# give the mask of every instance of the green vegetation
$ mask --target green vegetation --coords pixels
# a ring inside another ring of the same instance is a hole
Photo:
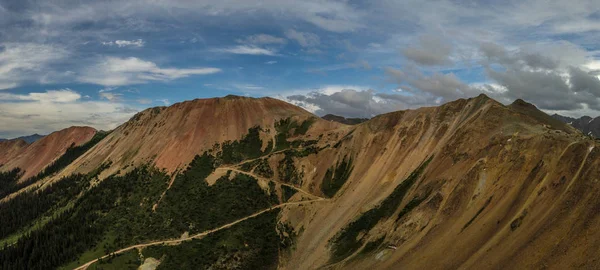
[[[184,232],[194,233],[218,227],[270,207],[277,202],[259,187],[256,180],[244,174],[239,174],[231,181],[226,177],[219,179],[213,186],[208,186],[205,179],[215,168],[216,158],[205,153],[194,159],[186,171],[176,176],[174,184],[166,193],[157,208],[153,207],[167,187],[170,177],[163,172],[147,166],[136,168],[121,176],[113,175],[100,182],[94,187],[89,186],[90,176],[80,175],[71,176],[42,191],[34,193],[24,193],[24,199],[16,198],[1,206],[11,210],[1,214],[7,220],[0,229],[5,230],[4,235],[23,227],[42,213],[48,212],[50,208],[68,204],[72,205],[47,222],[43,228],[24,235],[13,245],[4,247],[0,255],[0,260],[3,269],[52,269],[71,262],[68,267],[74,267],[86,261],[91,255],[98,256],[127,246],[152,240],[178,237]],[[80,191],[89,188],[91,189],[79,196]],[[277,243],[276,234],[273,243]],[[37,206],[37,201],[44,202]]]
[[[246,159],[250,159],[257,158],[267,153],[271,150],[268,146],[264,153],[261,149],[262,147],[262,141],[260,138],[260,133],[261,129],[258,125],[249,129],[247,134],[239,141],[226,141],[221,144],[221,152],[217,156],[223,164],[229,164],[238,163]]]
[[[297,123],[296,121],[291,119],[292,118],[285,118],[287,119],[282,119],[278,122],[275,123],[275,128],[277,132],[275,150],[277,151],[289,148],[290,144],[287,139],[288,139],[291,130],[297,127]]]
[[[302,122],[295,130],[294,133],[295,136],[300,135],[305,135],[308,130],[316,120],[316,118],[312,117],[311,117]]]
[[[365,235],[381,220],[392,216],[402,201],[407,192],[418,179],[433,157],[431,157],[416,169],[403,181],[396,187],[392,193],[377,206],[363,213],[357,220],[353,221],[349,224],[330,241],[333,245],[333,250],[331,259],[334,263],[342,260],[357,251],[363,244]],[[359,238],[360,234],[364,236]]]
[[[276,183],[272,181],[269,181],[269,185],[270,201],[273,204],[279,204],[280,202],[277,193]]]
[[[272,178],[274,175],[274,173],[269,164],[268,159],[260,159],[254,171],[256,174],[262,177],[267,178]]]
[[[353,169],[353,161],[352,157],[347,157],[345,156],[342,161],[337,163],[333,168],[328,169],[325,175],[321,185],[321,189],[324,194],[330,198],[334,196],[337,192],[345,183],[349,177]]]
[[[292,248],[295,244],[296,236],[297,236],[293,228],[290,224],[286,223],[278,223],[277,226],[277,232],[279,236],[279,243],[280,249],[286,250]]]
[[[491,201],[493,197],[494,196],[490,196],[483,206],[479,209],[477,213],[465,224],[461,230],[461,232],[465,230],[485,209],[491,202]]]
[[[208,186],[205,179],[214,169],[214,158],[206,153],[195,159],[188,170],[176,178],[174,183],[165,195],[161,204],[157,210],[157,214],[166,216],[165,219],[168,223],[168,227],[180,234],[185,231],[199,232],[219,226],[270,207],[271,202],[268,194],[257,185],[257,180],[245,174],[238,174],[230,181],[227,176],[219,178],[214,185]]]
[[[385,240],[385,236],[384,236],[372,241],[368,242],[360,252],[361,255],[365,255],[371,253],[376,250],[382,245],[384,240]]]
[[[278,167],[279,176],[280,180],[284,182],[289,183],[296,185],[302,185],[304,173],[300,171],[299,172],[294,163],[294,152],[286,151],[283,159],[279,162]]]
[[[306,147],[312,146],[317,144],[319,140],[295,140],[290,143],[293,148]]]
[[[14,192],[19,190],[21,185],[17,183],[19,179],[23,174],[20,168],[15,168],[9,171],[0,172],[0,198],[3,198],[8,195]]]
[[[276,228],[278,211],[276,210],[250,219],[235,225],[228,229],[211,234],[201,239],[184,242],[175,246],[154,246],[143,249],[144,257],[162,258],[158,269],[276,269],[277,267],[280,244],[280,239],[275,229]]]
[[[136,270],[142,263],[139,256],[137,250],[133,250],[122,254],[113,255],[108,258],[99,261],[91,265],[88,269],[93,270],[118,270],[127,269]]]
[[[58,209],[67,205],[69,201],[77,196],[88,184],[87,178],[84,175],[77,174],[64,178],[41,190],[32,192],[24,192],[9,200],[0,204],[0,216],[3,220],[0,230],[0,240],[20,230],[26,230],[31,224],[35,220],[48,212],[49,216],[52,209]]]
[[[298,192],[299,191],[295,189],[288,186],[282,185],[281,184],[282,196],[282,200],[283,202],[287,202],[290,198]]]
[[[310,127],[316,120],[314,117],[305,120],[300,124],[297,123],[297,121],[291,118],[281,119],[275,123],[275,127],[277,131],[276,140],[276,145],[275,150],[277,151],[289,148],[293,145],[287,140],[289,138],[291,133],[294,136],[303,135],[307,132]]]
[[[83,154],[94,146],[108,135],[110,133],[99,131],[93,136],[91,140],[82,145],[78,146],[72,145],[68,148],[64,154],[33,178],[37,180],[50,176],[60,171],[78,158]]]
[[[284,151],[284,153],[286,156],[297,157],[304,157],[308,156],[312,154],[316,154],[322,149],[320,149],[315,146],[310,146],[305,148],[299,149],[289,149]]]
[[[8,195],[28,186],[46,177],[53,175],[61,170],[78,158],[84,153],[91,148],[109,134],[101,131],[95,134],[91,140],[80,146],[71,145],[62,156],[49,165],[36,175],[18,183],[19,178],[23,175],[24,172],[18,168],[5,172],[0,172],[0,198],[4,198]]]
[[[260,162],[261,161],[257,159],[255,160],[251,160],[253,161],[243,163],[240,167],[240,169],[246,172],[251,172]]]
[[[4,221],[0,227],[1,239],[19,234],[14,243],[0,247],[0,266],[4,269],[53,269],[58,267],[73,268],[95,258],[130,245],[161,239],[175,238],[186,232],[192,234],[212,229],[269,208],[279,203],[274,182],[268,193],[264,191],[250,175],[238,174],[230,181],[228,176],[218,179],[214,185],[208,186],[205,179],[221,164],[260,157],[272,149],[261,151],[260,128],[255,126],[239,141],[225,143],[220,148],[220,152],[215,156],[207,152],[195,157],[186,170],[176,175],[172,187],[166,190],[172,176],[150,166],[137,167],[122,175],[112,175],[90,186],[90,182],[111,164],[105,163],[87,175],[72,175],[38,191],[24,193],[0,205],[0,215]],[[243,224],[200,240],[184,243],[176,248],[185,249],[185,245],[191,245],[191,249],[185,252],[177,251],[171,253],[172,247],[159,247],[166,249],[157,258],[167,255],[160,268],[203,268],[202,265],[227,266],[244,269],[273,268],[277,266],[278,249],[289,246],[293,241],[281,237],[275,229],[277,213],[273,211],[247,221]],[[96,137],[80,147],[72,147],[60,158],[36,177],[42,178],[57,173],[103,138]],[[93,265],[98,269],[129,268],[140,264],[139,259],[126,253]],[[304,151],[290,152],[281,169],[291,183],[299,183],[302,179],[294,165],[293,156],[308,153]],[[251,162],[246,169],[255,170],[257,174],[269,178],[274,174],[266,158]],[[0,174],[1,192],[12,187],[22,171],[16,170]],[[281,196],[288,200],[296,191],[285,186]],[[307,129],[308,124],[301,124]]]

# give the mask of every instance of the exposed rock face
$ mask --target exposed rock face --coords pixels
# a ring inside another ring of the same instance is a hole
[[[0,143],[0,160],[0,164],[4,164],[0,169],[7,170],[18,167],[26,171],[21,179],[26,179],[35,175],[63,154],[72,145],[78,146],[90,140],[95,135],[96,130],[90,127],[71,127],[60,131],[54,132],[31,144],[27,145],[24,140],[9,141]],[[13,142],[13,147],[7,150],[1,147],[5,144]]]
[[[19,139],[15,139],[11,140],[8,140],[0,141],[0,166],[6,163],[10,160],[14,158],[19,154],[21,153],[23,149],[27,147],[28,143],[23,140]]]
[[[579,118],[578,119],[559,115],[555,113],[552,117],[565,123],[567,123],[573,127],[579,130],[583,133],[587,135],[593,136],[600,139],[600,117],[593,118],[588,116],[584,116]]]
[[[138,165],[150,162],[161,168],[171,172],[187,166],[194,156],[212,148],[216,143],[237,140],[247,133],[249,128],[259,126],[263,129],[261,136],[266,145],[276,133],[273,127],[276,120],[292,117],[296,119],[307,119],[315,116],[303,109],[280,100],[271,98],[253,98],[234,96],[229,96],[222,98],[198,99],[175,104],[169,107],[159,107],[148,109],[136,115],[126,123],[116,129],[102,141],[84,155],[82,159],[67,168],[64,173],[79,172],[87,172],[95,169],[105,162],[112,162],[113,166],[106,173],[112,173],[127,165]],[[319,120],[313,128],[313,132],[319,132],[337,127],[340,124]]]
[[[597,264],[591,254],[598,251],[600,233],[598,220],[594,205],[600,205],[599,188],[594,183],[599,174],[600,152],[595,142],[564,126],[548,124],[546,116],[539,114],[531,106],[504,106],[484,96],[472,99],[455,101],[439,107],[391,113],[376,117],[355,128],[352,139],[343,143],[339,155],[355,155],[355,167],[347,183],[330,203],[318,206],[305,220],[298,222],[298,227],[303,229],[288,268],[313,269],[327,265],[342,269],[397,269],[400,265],[410,269],[452,269],[521,268],[536,269],[551,266],[558,268],[592,267]],[[433,156],[431,161],[408,191],[391,216],[381,218],[374,227],[358,234],[364,248],[367,243],[383,239],[380,245],[371,253],[361,254],[359,249],[338,263],[331,256],[336,245],[331,242],[366,212],[375,208],[418,167]],[[402,217],[397,219],[411,201],[423,201],[416,206],[412,205]],[[290,209],[287,215],[294,217],[305,209]]]

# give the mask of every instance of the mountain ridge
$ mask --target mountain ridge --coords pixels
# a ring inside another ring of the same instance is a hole
[[[600,139],[600,117],[593,118],[589,116],[584,116],[577,118],[568,117],[556,114],[553,114],[552,117],[558,120],[568,124],[579,130],[587,135],[593,136]]]
[[[42,135],[35,133],[35,134],[24,136],[18,137],[11,139],[0,138],[0,142],[14,140],[23,140],[29,144],[30,144],[42,138],[47,135]]]
[[[322,118],[329,121],[333,121],[344,124],[349,125],[356,125],[365,122],[369,120],[368,118],[347,118],[345,117],[332,114],[328,114],[321,117]]]
[[[541,268],[547,265],[558,268],[594,267],[595,247],[600,245],[600,222],[592,205],[600,205],[599,188],[594,182],[600,175],[600,151],[598,143],[568,125],[553,119],[522,99],[506,106],[484,95],[435,106],[385,113],[353,127],[319,118],[304,110],[279,100],[236,97],[200,99],[142,111],[102,139],[58,174],[40,181],[59,185],[77,175],[89,175],[91,185],[75,203],[93,207],[98,199],[85,199],[101,194],[108,208],[98,208],[103,215],[93,218],[103,225],[98,238],[86,238],[85,250],[96,250],[103,255],[119,250],[123,259],[135,246],[149,245],[142,255],[160,260],[163,267],[181,268],[192,259],[204,266],[233,267],[232,253],[241,258],[265,258],[264,263],[283,269],[347,268],[352,269],[394,269],[403,264],[416,269],[481,269],[492,265],[504,268]],[[273,233],[279,232],[279,247],[268,252],[264,243],[253,242]],[[221,243],[229,253],[205,257],[200,250],[217,250],[207,243]],[[227,231],[240,237],[259,236],[243,239],[247,246],[231,244],[222,228],[228,225]],[[108,234],[117,233],[125,227],[128,235],[119,235],[125,242],[102,243]],[[203,239],[176,240],[182,235],[196,235],[215,231]],[[68,264],[72,267],[98,262],[80,258]],[[158,244],[165,242],[179,241],[178,248]],[[102,244],[109,246],[108,251],[102,251]],[[113,217],[102,223],[103,216]],[[265,230],[257,233],[249,228]]]
[[[90,161],[84,158],[81,162],[67,168],[67,174],[74,171],[83,172],[91,171],[105,162],[110,162],[114,165],[107,170],[107,174],[117,171],[119,166],[124,166],[132,162],[137,165],[151,161],[157,166],[171,172],[183,167],[192,160],[194,156],[206,150],[212,149],[215,143],[238,140],[251,128],[255,126],[265,127],[260,135],[262,139],[272,138],[274,134],[274,123],[280,119],[293,118],[298,121],[315,118],[317,129],[331,129],[340,125],[320,120],[304,109],[280,100],[268,97],[260,98],[254,98],[230,95],[222,98],[195,99],[174,104],[168,107],[156,107],[147,109],[133,116],[130,120],[116,128],[108,137],[97,145],[87,155],[94,158]],[[155,141],[150,147],[145,149],[141,148],[145,141]],[[111,146],[110,141],[118,141]],[[263,147],[267,147],[267,139]],[[103,149],[109,146],[111,150]],[[118,137],[124,138],[119,141]]]
[[[62,155],[67,149],[73,145],[80,145],[91,139],[95,135],[96,130],[90,127],[73,126],[59,131],[54,132],[30,144],[21,139],[17,139],[12,145],[19,145],[18,149],[12,148],[12,151],[3,150],[1,145],[10,144],[12,140],[0,142],[0,160],[3,165],[0,169],[5,171],[15,168],[19,168],[25,171],[21,179],[26,179],[35,175],[41,171],[53,161]]]

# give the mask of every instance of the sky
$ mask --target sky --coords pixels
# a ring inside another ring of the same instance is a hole
[[[36,133],[45,134],[74,125],[110,130],[125,122],[137,112],[150,107],[168,105],[190,99],[225,96],[230,94],[257,97],[270,96],[301,106],[318,115],[331,113],[348,117],[369,117],[386,112],[440,104],[460,98],[472,97],[482,93],[506,104],[520,98],[532,103],[547,112],[571,116],[600,116],[600,4],[596,1],[554,1],[550,0],[512,1],[411,1],[374,0],[368,1],[332,0],[128,0],[109,1],[73,0],[0,0],[0,138],[9,138]]]

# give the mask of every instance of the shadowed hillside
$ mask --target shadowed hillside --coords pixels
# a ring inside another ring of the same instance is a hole
[[[595,138],[600,138],[600,117],[593,118],[588,116],[584,116],[576,119],[576,118],[567,117],[556,114],[555,113],[552,117],[564,123],[566,123],[579,130],[583,133],[587,135],[597,137]]]

